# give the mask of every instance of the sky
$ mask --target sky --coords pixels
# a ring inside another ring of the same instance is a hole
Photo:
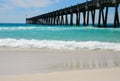
[[[0,0],[0,23],[25,23],[25,19],[31,17],[39,15],[45,13],[49,12],[63,8],[73,5],[80,3],[82,3],[86,1],[87,0]],[[109,12],[111,17],[112,15],[113,17],[113,11],[111,10],[113,10],[112,8]],[[109,20],[109,22],[113,21],[112,20],[110,20],[114,18],[110,17]],[[120,13],[120,9],[119,7],[119,11]]]

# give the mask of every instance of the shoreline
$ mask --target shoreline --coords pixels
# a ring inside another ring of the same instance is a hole
[[[67,53],[74,54],[120,54],[120,51],[111,50],[107,49],[109,50],[101,49],[92,49],[94,50],[90,49],[92,50],[88,49],[84,49],[86,48],[80,49],[56,49],[42,48],[21,48],[17,47],[19,48],[9,47],[0,47],[0,52],[6,53],[5,52],[7,53],[8,51],[11,52],[17,52],[15,51],[23,53],[21,52],[34,52],[39,53],[37,52],[44,53],[49,53],[47,52],[52,53],[58,53],[63,54]]]

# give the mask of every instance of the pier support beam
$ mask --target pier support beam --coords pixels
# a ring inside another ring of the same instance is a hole
[[[106,7],[105,15],[103,9],[105,8],[100,8],[99,13],[99,14],[98,27],[102,26],[101,25],[101,17],[102,15],[103,26],[106,27],[107,27],[107,23],[108,15],[108,7]]]
[[[65,24],[68,25],[68,15],[66,13],[65,18]]]
[[[117,2],[115,6],[115,10],[114,23],[114,24],[115,29],[118,25],[119,27],[119,22],[120,24],[119,19],[118,9],[118,5]]]
[[[92,26],[96,25],[95,24],[95,20],[96,10],[94,9],[92,10],[91,10],[92,22]]]
[[[60,25],[64,25],[64,17],[65,16],[61,15],[61,21]]]
[[[43,24],[47,24],[47,18],[45,18],[45,23]]]
[[[83,25],[86,26],[86,11],[84,11],[83,14]]]
[[[108,15],[108,7],[106,7],[105,18],[104,23],[104,27],[107,27],[107,23]]]
[[[53,18],[51,16],[51,26],[52,24]]]
[[[103,9],[105,8],[101,7],[100,6],[99,12],[98,25],[98,27],[101,27],[101,18],[102,16],[103,25],[105,21],[104,22],[105,18],[104,20],[104,13]]]
[[[54,23],[52,24],[56,25],[56,16],[54,16]]]
[[[72,27],[73,23],[73,13],[71,13],[70,20],[70,24]]]
[[[80,20],[81,17],[81,12],[79,12],[79,25],[80,23],[81,18]]]
[[[85,25],[89,25],[89,11],[87,11],[87,24]]]
[[[50,17],[48,17],[48,25],[50,25]]]
[[[104,9],[102,7],[102,16],[103,26],[105,21],[104,13]]]
[[[58,26],[59,22],[58,24],[59,20],[59,16],[57,16],[56,19],[56,23]]]
[[[54,17],[52,17],[52,25],[54,25]]]
[[[80,24],[80,15],[78,11],[76,14],[76,25],[79,26]]]
[[[49,17],[49,25],[51,25],[51,17]]]
[[[100,24],[101,20],[101,13],[102,9],[100,7],[99,11],[99,15],[98,22],[98,27],[100,27],[100,26],[101,22]]]
[[[50,25],[52,25],[53,19],[51,16],[50,20],[50,22],[51,20]]]

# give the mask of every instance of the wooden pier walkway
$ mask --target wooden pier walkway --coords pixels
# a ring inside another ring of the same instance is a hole
[[[114,27],[118,27],[120,25],[119,18],[119,13],[118,9],[120,2],[120,0],[92,0],[82,3],[72,6],[68,7],[62,9],[47,13],[33,17],[29,18],[26,18],[26,23],[29,24],[35,24],[56,25],[71,25],[71,26],[73,25],[73,21],[74,17],[73,14],[76,14],[76,25],[78,26],[80,25],[81,17],[81,13],[83,17],[83,25],[86,26],[90,24],[90,15],[92,20],[92,25],[95,26],[95,24],[96,10],[100,11],[99,12],[98,17],[98,21],[97,26],[100,27],[102,26],[107,27],[108,23],[107,24],[109,14],[108,11],[110,7],[113,7],[115,9],[114,18],[113,25]],[[69,15],[71,16],[68,16]]]

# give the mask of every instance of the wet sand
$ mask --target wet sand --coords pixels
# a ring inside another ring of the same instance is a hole
[[[41,49],[32,49],[14,48],[0,48],[0,81],[81,81],[120,81],[120,53],[119,51],[117,52],[110,50],[89,50],[85,49],[77,50],[59,50]]]

